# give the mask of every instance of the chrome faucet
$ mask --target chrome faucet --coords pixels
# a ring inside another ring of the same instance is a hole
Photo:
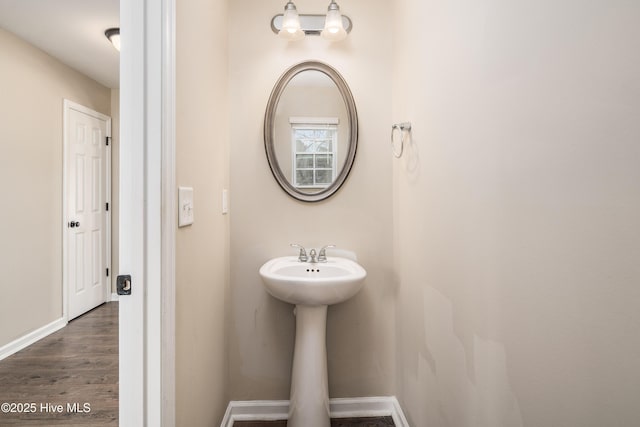
[[[308,256],[304,247],[298,244],[293,244],[293,243],[289,245],[295,248],[299,248],[299,252],[298,261],[300,262],[323,263],[327,263],[326,249],[337,247],[334,245],[326,245],[320,249],[319,253],[316,252],[316,249],[311,249]]]
[[[323,247],[322,247],[319,253],[317,260],[317,262],[322,263],[326,263],[327,261],[326,253],[326,249],[331,248],[335,248],[335,245],[327,245]]]
[[[306,262],[308,261],[308,257],[306,251],[304,247],[298,244],[293,244],[293,242],[290,246],[295,248],[299,248],[299,252],[298,261],[301,262]],[[313,251],[313,255],[315,258],[315,251],[311,250]],[[311,261],[314,262],[316,261]]]

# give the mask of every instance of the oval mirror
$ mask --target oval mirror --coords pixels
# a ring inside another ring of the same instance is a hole
[[[267,158],[272,172],[279,185],[291,196],[302,201],[313,202],[325,199],[335,193],[345,181],[353,164],[357,147],[358,129],[357,113],[353,97],[343,77],[332,66],[316,61],[307,61],[291,67],[278,80],[271,94],[267,105],[264,124],[264,139]]]

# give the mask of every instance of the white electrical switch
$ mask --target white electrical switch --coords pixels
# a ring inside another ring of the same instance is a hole
[[[181,227],[193,224],[194,220],[193,199],[193,187],[178,187],[178,226]]]
[[[222,192],[222,214],[227,214],[229,210],[228,205],[228,191],[227,189],[223,189]]]

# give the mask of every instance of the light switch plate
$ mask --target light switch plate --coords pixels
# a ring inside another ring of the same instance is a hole
[[[182,227],[193,224],[194,220],[193,191],[193,187],[178,187],[178,226]]]

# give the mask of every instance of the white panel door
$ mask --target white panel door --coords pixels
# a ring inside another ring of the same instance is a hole
[[[67,186],[66,193],[67,271],[68,319],[70,320],[105,302],[107,293],[107,230],[107,150],[106,139],[109,119],[98,113],[68,102],[67,113],[66,139],[67,143]]]

